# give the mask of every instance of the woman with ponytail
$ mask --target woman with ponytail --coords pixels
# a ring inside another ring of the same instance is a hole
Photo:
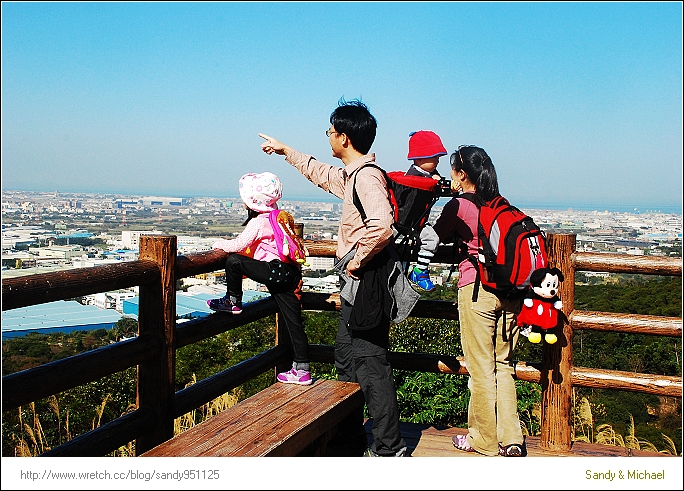
[[[480,282],[476,282],[477,271],[469,256],[478,257],[478,203],[486,203],[499,196],[497,174],[491,159],[483,149],[475,146],[462,146],[450,156],[452,189],[458,195],[450,200],[433,226],[427,225],[420,234],[421,248],[418,257],[418,266],[427,268],[440,242],[462,243],[458,266],[458,305],[462,347],[466,364],[470,377],[468,384],[470,395],[468,410],[468,434],[454,436],[453,443],[458,450],[471,452],[475,451],[484,455],[525,456],[526,450],[517,411],[517,401],[512,356],[519,334],[519,329],[516,325],[516,316],[520,309],[520,300],[502,299],[482,288]],[[478,291],[474,301],[473,291],[477,284]]]

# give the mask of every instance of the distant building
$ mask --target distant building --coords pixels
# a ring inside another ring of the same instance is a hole
[[[339,292],[339,279],[337,275],[331,275],[321,278],[303,277],[303,285],[302,287],[303,291],[307,291],[332,294]]]
[[[123,301],[129,299],[136,297],[136,293],[132,291],[117,291],[115,292],[102,292],[85,296],[84,299],[86,305],[93,305],[101,309],[113,309],[123,314]]]
[[[211,251],[213,242],[217,241],[217,238],[205,238],[183,235],[177,235],[177,246],[178,254],[184,255],[190,253]]]
[[[653,246],[657,246],[659,244],[654,241],[645,241],[625,239],[616,239],[614,242],[615,246],[619,247],[628,248],[638,248],[647,249]]]
[[[140,205],[141,203],[139,200],[135,199],[117,199],[115,200],[116,208],[121,209],[127,207],[134,207]]]
[[[250,278],[243,278],[242,285],[243,291],[247,290],[258,291],[259,291],[261,285],[262,284],[255,281]]]
[[[129,249],[139,250],[139,239],[141,235],[162,235],[162,231],[122,231],[122,244],[124,248]]]
[[[120,313],[112,310],[103,310],[91,305],[83,305],[73,300],[53,302],[8,310],[2,312],[2,339],[24,336],[29,333],[47,334],[57,332],[84,331],[102,329],[112,329],[122,316]]]
[[[80,257],[83,253],[83,248],[78,245],[53,245],[46,247],[30,247],[29,252],[41,258],[50,258],[70,260],[71,259]]]
[[[309,269],[322,272],[327,271],[333,268],[334,264],[335,258],[329,257],[307,257],[307,261],[309,264]]]
[[[2,232],[2,250],[15,249],[21,247],[26,247],[37,243],[41,241],[45,242],[49,239],[55,237],[55,232],[36,226],[13,226],[7,227],[3,225]]]
[[[188,198],[168,197],[155,197],[151,196],[149,197],[144,197],[141,199],[143,206],[188,206]]]
[[[194,318],[203,317],[212,313],[207,304],[207,301],[222,295],[208,293],[190,294],[186,294],[179,292],[176,297],[176,315],[179,317],[192,317]],[[137,318],[139,303],[139,298],[137,296],[123,301],[123,313],[127,316]],[[260,299],[269,295],[253,291],[243,291],[243,305]]]

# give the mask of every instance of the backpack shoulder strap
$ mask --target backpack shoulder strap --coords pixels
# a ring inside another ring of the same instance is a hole
[[[294,233],[294,219],[290,213],[284,210],[275,209],[269,213],[269,220],[274,233],[276,244],[281,261],[291,261],[299,264],[306,263],[306,256],[308,252],[301,239]]]
[[[355,187],[356,178],[359,172],[365,168],[369,167],[373,167],[381,171],[386,181],[387,181],[387,176],[386,171],[375,164],[367,164],[362,167],[358,169],[354,172],[352,185],[353,187],[353,202],[359,212],[361,217],[364,222],[367,220],[367,216],[361,202]]]
[[[479,208],[486,204],[476,193],[472,193],[468,192],[469,193],[463,193],[458,195],[457,198],[462,198],[467,200],[471,202],[477,206]]]
[[[477,301],[480,282],[480,268],[478,258],[470,254],[467,249],[467,244],[459,237],[457,237],[452,250],[452,263],[447,281],[448,281],[456,267],[456,256],[465,257],[474,267],[476,274],[472,298],[473,303]],[[474,193],[463,193],[457,196],[469,201],[476,205],[478,209],[478,237],[481,230],[481,225],[479,221],[479,210],[487,204],[484,200]]]
[[[278,217],[280,213],[280,209],[275,209],[269,212],[269,220],[274,236],[276,244],[277,249],[280,256],[281,260],[284,260],[283,247],[283,232],[278,223]]]

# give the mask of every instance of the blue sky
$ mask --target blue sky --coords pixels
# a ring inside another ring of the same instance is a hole
[[[337,3],[26,3],[2,2],[2,189],[191,196],[237,196],[237,181],[244,172],[272,171],[283,179],[285,199],[325,199],[328,195],[308,182],[281,157],[263,154],[257,134],[263,132],[335,166],[325,134],[331,113],[340,98],[364,100],[378,121],[378,134],[372,150],[385,170],[406,170],[408,133],[424,128],[438,132],[450,153],[463,143],[484,147],[496,166],[502,193],[516,204],[610,208],[682,210],[682,6],[679,2],[537,3]],[[448,157],[442,157],[438,170],[448,176]]]

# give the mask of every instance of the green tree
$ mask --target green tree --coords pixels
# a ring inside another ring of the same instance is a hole
[[[682,376],[681,354],[682,346],[680,338],[622,333],[578,330],[573,335],[574,365],[583,367],[663,375]],[[661,436],[666,435],[674,441],[681,455],[681,398],[669,403],[669,398],[660,398],[653,395],[612,390],[577,388],[578,398],[586,397],[593,408],[596,424],[610,424],[617,432],[625,434],[633,416],[636,434],[639,438],[650,442],[660,449],[667,448]],[[640,275],[622,275],[618,284],[577,286],[575,290],[575,308],[583,310],[678,317],[682,316],[681,277],[644,277]]]
[[[123,317],[116,323],[114,328],[110,330],[109,334],[109,338],[115,341],[119,341],[125,338],[130,338],[136,336],[138,332],[138,321],[132,318],[128,317]]]

